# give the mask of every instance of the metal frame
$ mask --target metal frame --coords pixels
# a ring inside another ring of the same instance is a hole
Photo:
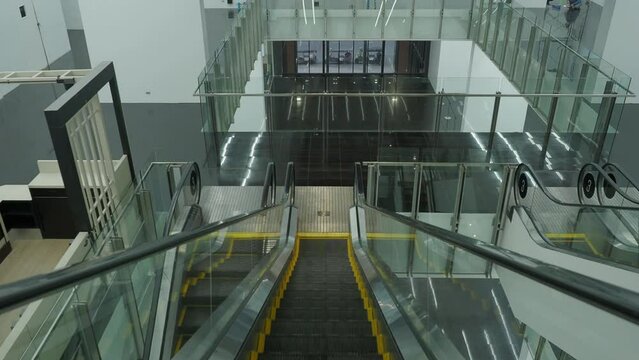
[[[112,98],[116,121],[123,152],[127,157],[130,174],[134,185],[136,182],[135,173],[133,165],[132,154],[129,143],[114,66],[112,62],[103,62],[97,66],[89,73],[84,76],[49,106],[45,110],[45,116],[60,169],[72,214],[78,231],[91,232],[91,222],[85,206],[81,182],[66,126],[67,122],[82,109],[87,102],[97,95],[102,88],[108,84]]]
[[[90,73],[92,69],[74,69],[70,70],[53,70],[31,71],[0,71],[0,84],[53,84],[58,83],[67,86],[73,85],[80,79]]]

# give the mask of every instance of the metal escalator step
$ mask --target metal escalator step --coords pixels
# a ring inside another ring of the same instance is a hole
[[[272,335],[293,335],[320,336],[341,335],[360,336],[364,337],[371,336],[371,326],[370,322],[361,320],[346,320],[324,321],[312,321],[290,320],[281,319],[273,323],[271,331]]]
[[[377,354],[348,353],[340,354],[330,354],[326,355],[316,354],[311,354],[313,355],[291,352],[272,352],[259,355],[259,360],[382,360],[381,356]]]
[[[253,268],[262,258],[261,256],[235,256],[231,255],[230,257],[218,257],[202,258],[192,264],[190,271],[192,273],[198,273],[203,272],[208,273],[211,271],[220,273],[239,274],[245,274],[251,271]]]
[[[181,320],[181,324],[178,324],[178,333],[183,334],[192,334],[196,332],[200,327],[210,319],[210,314],[214,311],[215,307],[201,306],[187,306],[185,309],[185,313],[184,318],[178,320]]]
[[[210,301],[214,303],[224,299],[237,287],[241,280],[227,280],[205,281],[209,279],[199,280],[195,285],[189,287],[186,295],[183,300],[186,303],[192,303],[190,304],[199,303],[208,304]]]
[[[358,296],[353,298],[346,299],[339,297],[325,298],[300,297],[296,298],[288,296],[282,299],[280,303],[280,307],[295,308],[300,307],[309,308],[324,307],[335,308],[339,307],[352,308],[361,307],[363,303],[361,297]]]
[[[367,314],[362,305],[359,308],[355,309],[331,308],[322,307],[314,308],[289,308],[281,307],[277,312],[277,316],[276,320],[283,319],[314,320],[362,320],[367,320]]]
[[[301,282],[297,282],[293,284],[289,283],[288,287],[297,291],[312,290],[319,290],[321,289],[327,291],[340,291],[351,290],[355,287],[356,289],[356,284],[354,283],[349,284],[331,283]]]
[[[356,299],[361,298],[361,294],[356,287],[341,290],[333,289],[325,289],[319,288],[315,289],[299,290],[294,287],[289,286],[286,291],[286,294],[283,300],[287,299],[288,297],[300,299],[331,299],[335,298],[342,299]]]
[[[277,335],[271,334],[265,346],[265,352],[297,352],[301,354],[335,354],[346,353],[377,354],[377,345],[375,337],[371,336],[362,337],[356,336],[324,336],[324,337],[300,335]]]

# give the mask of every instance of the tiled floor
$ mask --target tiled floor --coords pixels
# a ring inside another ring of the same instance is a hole
[[[14,229],[9,232],[10,237],[15,240],[11,242],[13,250],[8,256],[0,265],[0,284],[5,284],[31,276],[51,271],[59,261],[69,246],[69,240],[45,239],[41,238],[39,230],[35,229]],[[12,327],[19,318],[23,308],[18,308],[5,313],[0,314],[0,344],[10,332]]]

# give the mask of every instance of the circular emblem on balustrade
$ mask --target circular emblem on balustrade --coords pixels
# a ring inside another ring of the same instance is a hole
[[[582,189],[584,194],[588,199],[592,198],[595,192],[595,181],[594,177],[592,173],[587,173],[584,178],[582,186]]]
[[[613,185],[607,180],[605,180],[603,189],[605,195],[608,199],[612,199],[616,193],[616,191]],[[615,185],[616,183],[616,177],[611,173],[607,174],[613,182]]]
[[[195,170],[193,170],[190,175],[190,189],[193,196],[194,196],[197,194],[198,186],[198,181],[197,174]]]
[[[518,190],[520,198],[524,199],[527,195],[528,187],[528,182],[527,178],[525,174],[521,174],[518,180]]]

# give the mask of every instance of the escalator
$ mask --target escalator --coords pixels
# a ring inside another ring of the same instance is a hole
[[[594,164],[586,164],[579,173],[577,186],[553,186],[542,180],[544,173],[534,171],[525,164],[520,164],[514,174],[515,182],[513,192],[515,207],[532,238],[543,246],[633,270],[639,267],[639,233],[636,228],[639,223],[639,207],[630,196],[625,193],[602,168]],[[616,198],[614,205],[604,199]],[[564,178],[568,178],[569,174],[560,174]]]
[[[38,306],[53,301],[52,316],[39,324],[44,334],[27,332],[29,338],[14,345],[23,352],[18,356],[4,354],[6,358],[63,359],[475,359],[520,359],[524,358],[571,359],[632,358],[637,353],[636,335],[639,330],[639,294],[505,250],[498,247],[373,206],[366,203],[360,164],[355,167],[355,185],[348,219],[349,233],[307,233],[298,231],[299,213],[312,211],[295,203],[294,168],[289,164],[282,199],[257,210],[172,235],[160,241],[145,243],[118,253],[16,283],[0,286],[0,308],[4,313],[19,305]],[[172,289],[167,293],[157,288],[158,300],[153,307],[139,302],[141,285],[158,281]],[[102,288],[117,288],[107,300],[114,305],[105,313],[93,308],[91,297]],[[326,195],[343,197],[343,192],[328,189]],[[599,336],[603,330],[616,336]]]
[[[363,295],[356,281],[354,270],[350,263],[347,239],[300,239],[293,264],[293,270],[270,330],[267,335],[263,352],[260,351],[259,359],[382,359],[382,349],[377,346],[377,341],[363,301]]]

